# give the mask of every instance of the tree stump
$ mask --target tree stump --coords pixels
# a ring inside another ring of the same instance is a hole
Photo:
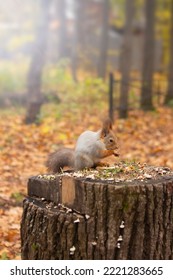
[[[94,177],[94,173],[80,177],[75,174],[41,175],[30,178],[28,184],[28,197],[24,200],[23,209],[23,214],[21,224],[22,259],[47,259],[66,260],[70,259],[83,260],[99,260],[104,259],[108,260],[125,259],[131,260],[152,259],[173,259],[173,173],[167,171],[158,176],[143,173],[143,180],[141,174],[129,180],[115,180],[114,178],[100,179]]]

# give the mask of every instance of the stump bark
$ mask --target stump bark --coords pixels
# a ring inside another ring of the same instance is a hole
[[[51,179],[51,175],[48,179],[38,177],[30,177],[28,184],[28,198],[25,199],[23,206],[23,213],[21,225],[22,259],[50,259],[63,260],[74,259],[79,260],[88,259],[97,260],[105,259],[109,260],[124,259],[134,260],[149,259],[173,259],[173,176],[165,176],[158,180],[135,180],[131,182],[119,182],[97,181],[90,179],[80,178],[64,175],[59,175]]]

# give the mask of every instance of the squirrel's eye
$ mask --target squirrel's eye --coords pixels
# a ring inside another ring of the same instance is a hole
[[[113,143],[113,139],[110,139],[109,142],[112,143]]]

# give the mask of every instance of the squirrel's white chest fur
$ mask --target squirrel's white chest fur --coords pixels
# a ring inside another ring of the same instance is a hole
[[[95,158],[99,157],[99,154],[100,150],[104,150],[105,148],[105,144],[102,142],[100,136],[101,132],[100,130],[96,132],[88,131],[83,132],[79,137],[77,141],[75,149],[75,153],[85,153],[91,156],[95,159]]]

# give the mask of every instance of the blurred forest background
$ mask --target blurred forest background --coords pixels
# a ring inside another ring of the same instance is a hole
[[[7,0],[0,2],[0,176],[0,259],[20,259],[20,221],[22,210],[22,201],[26,193],[27,180],[29,176],[47,172],[44,163],[48,153],[61,146],[73,147],[79,134],[87,129],[96,130],[100,128],[101,121],[108,113],[114,120],[114,128],[119,138],[120,152],[120,160],[132,161],[136,160],[153,165],[173,167],[173,52],[173,0],[62,0]]]

